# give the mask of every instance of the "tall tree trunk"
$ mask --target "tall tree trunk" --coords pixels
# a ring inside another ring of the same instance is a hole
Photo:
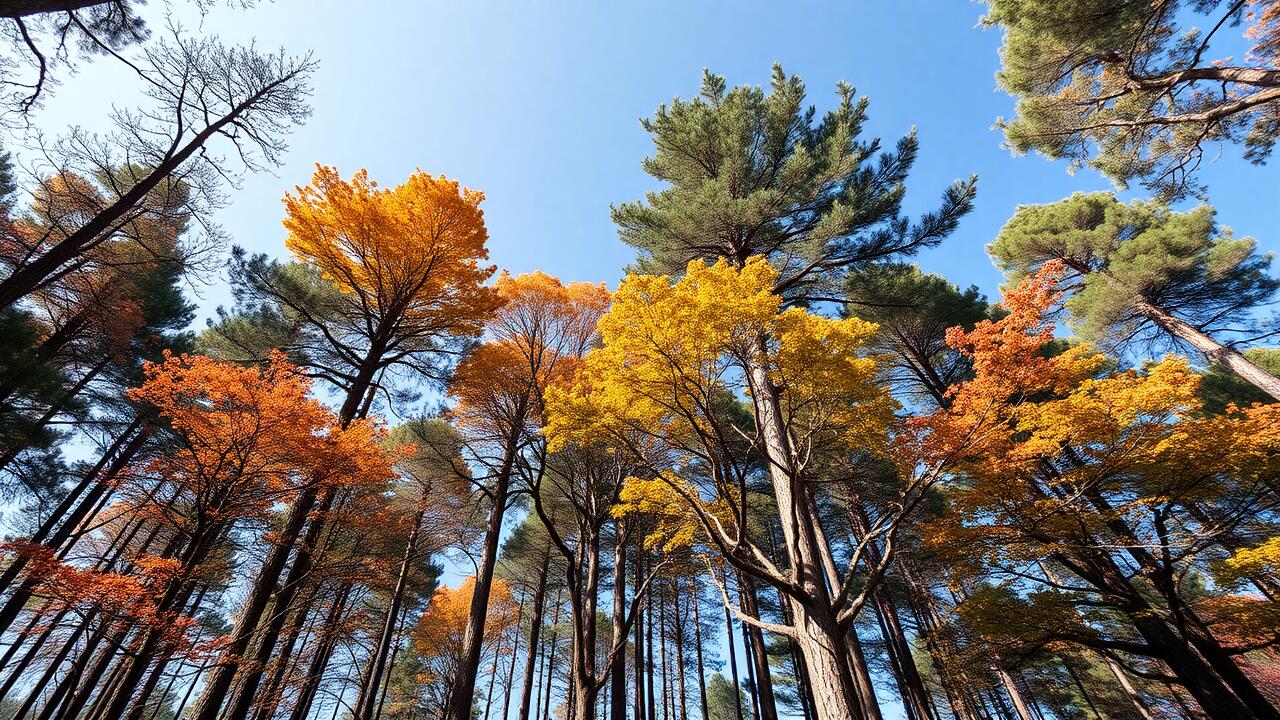
[[[1277,400],[1280,400],[1280,379],[1267,372],[1249,360],[1237,350],[1223,345],[1208,335],[1162,308],[1140,300],[1135,306],[1136,311],[1173,336],[1178,338],[1202,353],[1212,362],[1220,363],[1243,379]]]
[[[756,692],[761,720],[778,720],[776,702],[767,650],[764,643],[762,630],[755,626],[744,622],[743,629],[749,634],[752,658],[754,663]],[[739,574],[739,591],[744,610],[749,617],[760,619],[758,599],[756,590],[749,577]]]
[[[279,540],[273,544],[242,608],[229,640],[220,653],[189,720],[215,720],[231,687],[234,678],[255,631],[259,626],[290,554],[292,541],[301,531],[316,501],[316,489],[308,488],[301,492],[292,504]]]
[[[1109,656],[1100,654],[1100,658],[1115,678],[1125,694],[1134,706],[1141,720],[1155,720],[1146,702],[1141,696],[1117,662]]]
[[[803,488],[790,470],[793,456],[790,450],[786,423],[783,417],[780,392],[764,359],[768,357],[767,340],[761,335],[746,365],[755,417],[758,426],[783,534],[784,545],[792,574],[803,590],[803,600],[792,600],[795,640],[810,670],[815,706],[819,720],[864,720],[866,716],[860,703],[857,685],[847,649],[848,628],[838,622],[827,587],[814,528],[808,517],[808,503]]]
[[[481,557],[476,575],[466,630],[464,635],[462,660],[451,691],[451,702],[445,716],[446,720],[471,720],[475,689],[484,637],[485,622],[505,514],[512,471],[518,449],[519,425],[515,425],[506,439],[501,461],[490,496],[492,501]]]
[[[544,554],[535,589],[531,614],[531,626],[528,653],[518,715],[518,720],[529,720],[532,703],[532,696],[538,655],[541,648],[539,643],[541,627],[544,619],[544,611],[550,549]]]
[[[55,551],[61,549],[111,487],[111,482],[131,462],[150,436],[148,431],[139,429],[143,422],[140,416],[116,439],[95,465],[41,525],[27,542],[43,545]],[[28,580],[13,592],[0,610],[0,634],[9,629],[31,596],[34,585]],[[9,588],[28,564],[24,557],[13,558],[0,576],[0,592]]]
[[[699,614],[699,607],[701,603],[697,574],[692,576],[692,592],[691,596],[692,614],[699,689],[699,698],[701,714],[701,720],[709,720],[709,711],[707,705],[707,695],[704,659],[702,647],[702,631]]]
[[[645,631],[645,620],[642,606],[637,604],[635,612],[636,616],[633,623],[634,638],[633,645],[633,667],[635,688],[634,703],[635,720],[646,720],[646,704],[644,687],[645,649],[644,637]],[[638,590],[643,582],[642,549],[638,544],[633,562],[634,568],[634,586]]]
[[[372,651],[373,659],[366,685],[361,691],[353,714],[356,720],[373,720],[376,698],[383,679],[383,675],[394,635],[413,558],[417,551],[416,547],[423,518],[427,509],[424,498],[419,507],[414,519],[414,524],[408,539],[380,636]],[[490,698],[493,690],[490,686]]]
[[[676,586],[672,595],[674,622],[675,654],[677,665],[677,683],[679,720],[688,720],[686,677],[687,672],[684,655],[685,637],[684,622],[681,616],[679,600],[680,596],[679,579],[677,576],[673,581]]]
[[[610,669],[610,720],[626,720],[627,687],[625,653],[625,641],[623,637],[625,632],[624,617],[627,610],[626,591],[626,536],[624,520],[618,519],[615,526],[616,530],[614,553],[614,572],[612,634],[615,643],[622,643],[614,657]]]
[[[243,676],[239,687],[223,717],[227,720],[245,720],[251,708],[267,664],[270,660],[289,614],[289,609],[307,581],[314,563],[316,549],[326,522],[327,515],[336,497],[334,489],[326,488],[318,502],[315,514],[307,528],[292,564],[283,582],[276,591],[271,602],[272,611],[258,638],[256,650],[248,664],[241,666]],[[217,712],[216,704],[212,703],[206,708],[202,708],[206,714],[200,720],[213,720]]]
[[[324,677],[332,651],[338,641],[337,630],[338,623],[344,612],[351,593],[352,585],[344,583],[338,590],[331,604],[325,621],[321,626],[321,638],[309,664],[305,682],[290,713],[290,720],[305,720],[308,716]]]
[[[725,604],[724,611],[726,630],[726,644],[728,648],[730,673],[730,679],[734,687],[735,707],[736,720],[744,720],[742,709],[743,703],[740,678],[738,668],[736,650],[734,644],[734,637],[731,613],[729,607]]]

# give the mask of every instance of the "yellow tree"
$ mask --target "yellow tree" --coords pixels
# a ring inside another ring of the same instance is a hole
[[[450,396],[457,402],[451,414],[465,442],[470,459],[487,472],[475,481],[489,508],[464,646],[463,672],[455,674],[448,717],[458,720],[470,720],[476,679],[479,669],[491,585],[514,472],[527,461],[526,452],[538,444],[545,390],[550,384],[571,374],[580,359],[597,341],[596,323],[608,306],[609,295],[602,285],[585,283],[564,284],[543,272],[536,272],[513,277],[504,273],[494,285],[502,304],[486,327],[486,340],[461,361],[450,386]]]
[[[896,452],[889,441],[894,404],[875,383],[876,362],[860,352],[876,327],[855,318],[828,319],[794,307],[783,310],[783,298],[774,292],[778,272],[760,257],[738,268],[726,262],[691,262],[679,282],[665,276],[631,275],[617,289],[610,312],[600,320],[603,347],[589,354],[573,382],[549,392],[547,433],[553,450],[575,444],[614,443],[644,461],[648,477],[622,493],[624,504],[642,509],[669,506],[673,497],[681,500],[683,520],[667,519],[670,531],[696,535],[736,570],[776,587],[789,604],[789,624],[769,623],[739,612],[725,593],[722,599],[744,622],[789,637],[798,645],[811,674],[816,705],[822,719],[864,716],[852,672],[846,633],[891,560],[897,528],[937,475],[912,465],[894,500],[885,504],[842,567],[837,566],[813,517],[815,484],[848,480],[848,458],[859,453],[888,458]],[[752,461],[736,448],[744,439],[771,481],[786,543],[784,562],[775,562],[751,534],[747,497]],[[754,427],[744,428],[726,415],[725,394],[743,393],[751,399]],[[885,551],[876,563],[867,563],[866,548],[881,541]]]

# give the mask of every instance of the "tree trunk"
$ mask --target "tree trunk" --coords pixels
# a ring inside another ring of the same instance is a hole
[[[301,531],[316,500],[316,490],[308,487],[294,501],[279,540],[271,548],[245,603],[228,642],[220,654],[189,720],[215,720],[231,687],[242,657],[260,623],[290,554],[293,540]]]
[[[815,532],[803,505],[804,499],[797,481],[789,470],[793,456],[789,448],[786,424],[783,417],[780,394],[764,361],[768,354],[765,338],[759,337],[754,353],[746,362],[754,413],[768,463],[769,473],[783,533],[784,545],[792,573],[804,591],[805,601],[792,601],[795,639],[810,671],[815,705],[819,720],[864,720],[866,716],[859,702],[858,691],[847,649],[848,628],[841,627],[836,618],[823,574]]]
[[[623,520],[619,518],[616,522],[616,535],[614,551],[614,573],[612,635],[615,643],[621,643],[619,650],[615,655],[610,670],[610,720],[626,720],[627,687],[625,658],[624,617],[627,610],[626,593],[626,537]]]
[[[224,716],[225,720],[245,720],[251,708],[266,666],[272,655],[289,614],[289,610],[304,584],[308,579],[315,560],[314,555],[330,508],[335,499],[335,491],[328,487],[318,502],[315,514],[312,518],[285,579],[275,593],[271,604],[273,610],[259,636],[256,650],[242,677],[241,683]],[[211,704],[202,720],[211,720],[217,714],[217,707]]]
[[[701,601],[698,584],[697,575],[692,575],[692,585],[691,601],[692,607],[692,618],[694,630],[695,652],[697,666],[701,715],[701,720],[709,720],[709,712],[707,706],[707,696],[705,670],[699,612]],[[625,720],[624,716],[621,720]]]
[[[413,528],[408,539],[391,599],[391,604],[387,611],[380,637],[373,650],[373,660],[366,686],[362,689],[353,714],[356,720],[373,720],[375,705],[374,700],[377,696],[382,680],[400,611],[412,561],[415,554],[423,517],[427,509],[424,498],[414,519]],[[492,684],[490,690],[490,699],[492,691]]]
[[[517,430],[513,430],[506,440],[501,463],[492,492],[492,503],[481,558],[476,576],[467,625],[464,637],[462,659],[451,692],[451,700],[445,716],[446,720],[471,720],[476,683],[484,637],[484,628],[492,586],[493,576],[507,503],[511,475],[517,449]]]
[[[1277,400],[1280,400],[1280,379],[1267,372],[1249,360],[1237,350],[1223,345],[1208,335],[1164,309],[1140,300],[1135,306],[1136,311],[1170,334],[1180,339],[1201,352],[1212,362],[1220,363],[1243,379]]]
[[[734,688],[736,720],[744,720],[742,709],[743,704],[740,679],[737,662],[731,613],[727,604],[724,609],[726,628],[726,643],[728,647],[730,674],[730,679]]]
[[[111,482],[133,459],[149,437],[150,432],[138,430],[142,423],[140,416],[120,435],[76,487],[70,492],[30,538],[28,542],[41,544],[53,550],[60,550],[100,500],[111,489]],[[34,586],[28,581],[13,592],[0,611],[0,633],[6,631],[18,616],[29,599]],[[26,567],[27,559],[19,557],[13,559],[0,575],[0,591],[8,589]]]
[[[518,720],[529,720],[532,701],[532,695],[538,657],[540,649],[539,640],[544,611],[547,577],[549,569],[549,549],[544,556],[534,595],[530,621],[531,626],[528,653],[518,716]]]
[[[768,656],[761,629],[748,623],[743,625],[750,637],[752,657],[755,670],[756,695],[759,701],[759,714],[762,720],[777,720],[778,716]],[[756,590],[750,578],[739,574],[740,596],[744,610],[749,617],[760,619],[758,599]]]
[[[97,5],[105,4],[111,0],[1,0],[0,5],[0,17],[7,18],[20,18],[32,15],[56,12],[69,12]]]

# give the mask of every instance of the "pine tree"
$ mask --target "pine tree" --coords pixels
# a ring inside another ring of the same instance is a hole
[[[1253,238],[1238,238],[1216,224],[1214,210],[1206,204],[1188,212],[1177,212],[1155,203],[1136,201],[1125,205],[1109,193],[1079,194],[1052,204],[1020,207],[987,249],[1011,283],[1016,283],[1049,261],[1060,261],[1069,273],[1067,306],[1072,328],[1083,339],[1122,350],[1142,341],[1187,344],[1215,363],[1221,364],[1274,398],[1280,398],[1280,380],[1242,355],[1226,337],[1247,342],[1251,334],[1261,334],[1252,313],[1274,297],[1280,281],[1268,275],[1270,256],[1258,254]]]

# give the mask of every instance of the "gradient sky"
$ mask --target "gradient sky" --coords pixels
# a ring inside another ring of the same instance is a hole
[[[609,218],[609,204],[637,198],[658,185],[639,168],[652,143],[638,123],[666,99],[696,95],[703,67],[726,76],[730,84],[765,84],[773,61],[803,78],[820,113],[833,106],[835,82],[846,79],[871,100],[867,132],[889,144],[917,125],[922,149],[908,187],[907,208],[914,214],[933,207],[946,184],[975,172],[981,177],[976,207],[950,239],[918,259],[925,269],[994,294],[1000,281],[983,249],[1018,204],[1054,201],[1074,191],[1106,189],[1110,184],[1091,170],[1069,176],[1066,165],[1004,151],[993,120],[1012,111],[1012,101],[995,87],[999,32],[978,27],[981,3],[910,0],[847,3],[823,2],[702,1],[592,2],[577,0],[352,3],[347,0],[275,0],[244,11],[217,5],[203,19],[180,0],[177,10],[188,30],[300,53],[311,49],[319,59],[311,120],[293,135],[283,165],[272,173],[247,177],[218,218],[234,242],[255,251],[284,254],[280,198],[285,191],[308,180],[315,162],[336,165],[345,176],[362,167],[383,184],[399,183],[416,168],[449,175],[484,191],[493,262],[516,273],[539,268],[568,280],[617,281],[632,252],[619,242]],[[1227,148],[1205,174],[1222,222],[1271,250],[1280,247],[1280,187],[1274,166],[1258,168],[1241,161],[1235,148]],[[103,128],[106,106],[131,100],[130,81],[113,62],[98,61],[64,84],[36,121],[49,134],[72,124]],[[206,308],[227,300],[220,278],[213,278],[203,303]],[[162,2],[153,0],[148,14],[155,18]]]
[[[773,61],[804,78],[819,114],[833,106],[835,82],[845,79],[870,98],[869,135],[883,137],[886,146],[917,125],[922,148],[905,200],[912,216],[933,207],[946,184],[974,172],[981,177],[976,207],[949,240],[918,258],[924,268],[994,295],[1000,279],[983,249],[1019,204],[1054,201],[1076,191],[1107,189],[1110,183],[1089,170],[1070,176],[1065,165],[1003,151],[994,119],[1012,112],[1012,101],[995,87],[999,33],[976,26],[984,8],[979,3],[932,0],[798,2],[517,0],[430,1],[275,0],[242,11],[217,3],[203,19],[188,0],[173,0],[188,30],[300,53],[313,50],[321,63],[314,79],[313,117],[292,138],[283,165],[273,173],[247,177],[217,217],[235,243],[254,251],[284,255],[281,195],[309,178],[315,162],[337,165],[345,176],[364,166],[383,185],[399,183],[416,168],[446,174],[482,191],[494,263],[513,272],[541,269],[569,280],[617,282],[632,252],[619,242],[609,218],[609,204],[635,199],[658,185],[639,168],[652,145],[637,121],[665,100],[697,94],[703,67],[726,76],[730,85],[766,83]],[[1237,148],[1226,148],[1205,174],[1220,221],[1272,251],[1280,246],[1280,189],[1275,167],[1254,167],[1240,160]],[[107,107],[138,97],[116,64],[101,59],[64,83],[35,121],[49,135],[73,125],[104,129]],[[203,311],[229,299],[224,279],[214,278],[201,290]],[[162,32],[162,0],[153,0],[145,12]]]

